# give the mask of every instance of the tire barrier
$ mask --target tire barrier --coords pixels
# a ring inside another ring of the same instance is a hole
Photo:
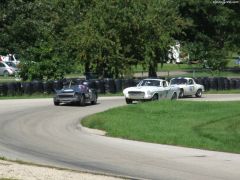
[[[115,79],[115,82],[116,92],[121,92],[123,89],[123,83],[122,79]]]
[[[44,82],[40,81],[24,82],[18,82],[0,83],[0,96],[7,96],[24,95],[22,94],[31,95],[37,93],[51,94],[55,92],[55,89],[61,89],[66,81],[70,80],[56,80],[54,81],[48,81]],[[99,94],[112,93],[122,92],[122,90],[128,87],[136,86],[140,81],[142,79],[111,79],[107,79],[99,80],[90,80],[86,81],[82,79],[74,79],[74,83],[82,84],[83,82],[87,82],[89,87],[96,89]],[[216,77],[212,78],[204,77],[199,78],[195,78],[196,83],[204,85],[206,91],[211,90],[209,89],[218,90],[240,89],[240,78],[232,78]]]
[[[236,89],[236,79],[230,79],[230,89]]]
[[[44,92],[43,83],[44,82],[38,81],[33,81],[32,83],[33,89],[33,93],[43,93]]]
[[[97,89],[96,81],[92,80],[88,80],[90,81],[87,81],[88,87],[90,88]]]
[[[22,82],[23,93],[27,95],[32,95],[33,93],[33,86],[31,82],[24,82],[23,84]]]
[[[13,83],[15,82],[9,82],[11,83],[7,83],[7,95],[9,96],[13,96],[17,95],[17,84]]]
[[[43,92],[46,94],[50,94],[54,92],[53,85],[53,81],[46,81],[48,82],[43,82]]]
[[[125,79],[123,82],[123,89],[124,89],[128,87],[135,86],[136,85],[133,79]]]
[[[2,83],[1,85],[0,83],[0,96],[7,96],[8,89],[6,83]]]
[[[108,79],[104,79],[105,83],[105,89],[106,93],[116,93],[116,89],[115,82],[113,79],[106,78]]]
[[[203,85],[206,91],[210,90],[210,81],[208,77],[204,77],[203,80]]]
[[[237,79],[236,82],[236,89],[240,89],[240,79]]]
[[[57,80],[53,81],[53,90],[59,90],[63,88],[63,80]]]
[[[218,88],[218,79],[216,78],[211,78],[210,81],[210,89],[212,89],[217,90]]]
[[[105,94],[106,93],[105,88],[105,84],[104,80],[97,80],[95,81],[96,83],[96,89],[98,94]]]

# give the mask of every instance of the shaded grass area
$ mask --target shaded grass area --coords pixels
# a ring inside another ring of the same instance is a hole
[[[90,116],[82,120],[82,124],[87,127],[105,130],[109,136],[124,138],[133,140],[181,146],[228,152],[240,153],[240,113],[239,108],[240,102],[204,102],[170,101],[158,101],[160,102],[139,103],[141,104],[130,105],[112,109],[107,111]]]

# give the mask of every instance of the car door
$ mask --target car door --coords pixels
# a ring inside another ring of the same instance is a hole
[[[194,84],[193,79],[189,79],[187,85],[188,83],[188,88],[187,86],[188,90],[188,93],[185,95],[194,95],[195,93],[195,88]]]
[[[168,96],[169,90],[170,92],[170,87],[169,87],[167,82],[166,81],[162,81],[162,88],[163,88],[162,92],[162,96],[163,98],[167,98]]]

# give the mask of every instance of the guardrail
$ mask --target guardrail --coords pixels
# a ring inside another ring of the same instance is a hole
[[[62,80],[57,80],[53,81],[49,81],[43,82],[44,81],[21,82],[16,82],[0,83],[0,96],[6,96],[27,95],[31,95],[36,93],[41,94],[52,94],[55,90],[56,89],[60,89],[63,87],[64,81]],[[102,80],[89,80],[87,81],[90,88],[94,88],[96,89],[98,93],[102,94],[109,93],[115,93],[120,92],[125,88],[132,86],[134,86],[142,79],[104,79]],[[221,90],[240,89],[240,78],[227,78],[221,77],[211,78],[206,77],[202,78],[194,78],[197,83],[204,85],[206,91],[211,90],[209,89],[217,90]],[[74,79],[80,82],[84,80],[81,79]]]

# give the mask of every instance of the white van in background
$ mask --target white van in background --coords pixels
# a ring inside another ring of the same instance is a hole
[[[11,62],[15,64],[16,65],[18,65],[20,62],[17,58],[15,54],[9,54],[5,56],[0,56],[0,63],[1,61],[4,62]]]

